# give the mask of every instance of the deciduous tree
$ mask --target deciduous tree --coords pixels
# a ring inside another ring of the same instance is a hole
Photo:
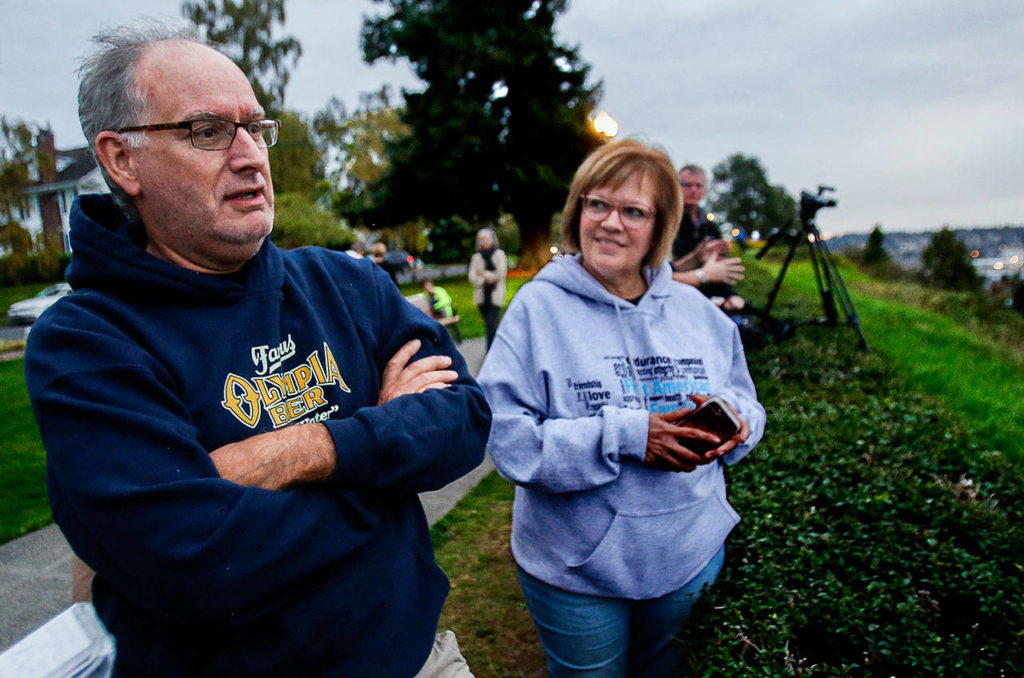
[[[794,216],[797,203],[782,186],[769,184],[765,169],[757,157],[734,154],[714,167],[709,203],[712,210],[719,216],[724,216],[727,221],[749,233],[785,226]]]
[[[472,2],[468,0],[376,0],[390,6],[391,14],[366,20],[362,36],[365,60],[407,58],[426,87],[422,92],[404,92],[406,107],[402,118],[413,133],[390,145],[391,167],[375,189],[374,205],[379,221],[397,223],[423,216],[436,220],[458,215],[470,221],[493,220],[503,211],[512,214],[519,226],[523,252],[521,267],[539,267],[548,257],[551,215],[562,206],[573,172],[586,154],[600,142],[589,126],[589,115],[599,94],[599,86],[586,83],[589,67],[582,62],[576,49],[556,43],[553,23],[566,7],[566,0],[511,0],[504,2]]]
[[[331,211],[318,207],[309,196],[298,193],[284,193],[276,196],[275,207],[275,222],[271,237],[274,243],[281,247],[288,249],[296,247],[314,245],[341,250],[350,246],[356,237]]]
[[[311,139],[309,126],[295,113],[288,112],[279,115],[281,127],[277,144],[269,149],[269,154],[275,193],[298,192],[312,199],[316,191],[318,182],[323,177],[323,170],[321,154]]]
[[[361,94],[359,108],[349,115],[340,99],[332,97],[327,106],[316,114],[313,121],[314,136],[327,168],[327,178],[335,189],[335,204],[339,212],[347,218],[358,220],[374,211],[370,186],[380,181],[386,173],[390,164],[387,148],[409,134],[409,128],[401,119],[401,110],[393,105],[389,88],[385,85],[379,91]]]
[[[0,116],[0,229],[10,223],[18,221],[20,210],[27,203],[23,190],[30,183],[29,168],[35,153],[32,141],[34,134],[33,126],[19,120],[9,120],[4,116]]]
[[[200,32],[206,39],[222,46],[250,80],[257,98],[271,116],[276,116],[284,110],[285,89],[290,78],[290,74],[302,53],[301,43],[291,35],[274,39],[275,26],[283,26],[285,22],[284,0],[202,0],[182,3],[182,13]]]

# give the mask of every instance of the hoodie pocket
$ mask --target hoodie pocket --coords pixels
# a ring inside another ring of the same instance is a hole
[[[571,571],[610,595],[641,598],[657,596],[677,588],[693,577],[722,544],[730,531],[739,521],[739,516],[720,494],[716,493],[700,502],[656,511],[642,512],[623,511],[616,513],[607,530],[594,549],[581,562],[566,562]]]

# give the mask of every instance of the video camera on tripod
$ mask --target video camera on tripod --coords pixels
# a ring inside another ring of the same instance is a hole
[[[772,331],[778,341],[791,336],[796,327],[802,325],[821,325],[836,326],[843,324],[854,327],[859,337],[862,348],[866,350],[870,348],[860,327],[859,318],[836,263],[824,239],[820,236],[815,223],[816,214],[821,209],[834,207],[838,204],[834,198],[828,197],[824,193],[836,191],[832,186],[819,185],[817,195],[802,190],[799,206],[800,228],[791,228],[793,219],[783,227],[771,230],[764,248],[755,256],[760,260],[778,240],[784,237],[789,240],[790,245],[781,270],[761,314],[763,321]],[[823,308],[824,317],[810,320],[781,320],[771,317],[771,311],[787,271],[800,242],[807,242],[810,258]]]
[[[835,192],[836,188],[824,185],[819,185],[817,196],[805,191],[801,191],[800,208],[800,218],[802,222],[812,221],[819,210],[826,207],[835,207],[837,203],[836,199],[824,197],[824,192]]]

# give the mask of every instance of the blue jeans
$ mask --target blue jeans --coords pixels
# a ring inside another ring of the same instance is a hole
[[[571,592],[546,584],[519,568],[519,580],[539,637],[548,658],[548,671],[553,678],[572,677],[612,677],[635,676],[644,678],[669,675],[677,668],[683,657],[682,647],[673,641],[704,587],[713,584],[724,562],[724,545],[701,572],[679,589],[656,599],[636,600],[602,597]]]

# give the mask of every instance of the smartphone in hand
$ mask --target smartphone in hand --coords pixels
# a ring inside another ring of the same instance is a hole
[[[741,424],[730,408],[720,396],[711,396],[695,409],[675,421],[676,425],[692,427],[713,433],[719,437],[722,442],[717,444],[709,441],[690,439],[681,440],[682,444],[692,451],[704,455],[708,450],[714,449],[739,432]]]

